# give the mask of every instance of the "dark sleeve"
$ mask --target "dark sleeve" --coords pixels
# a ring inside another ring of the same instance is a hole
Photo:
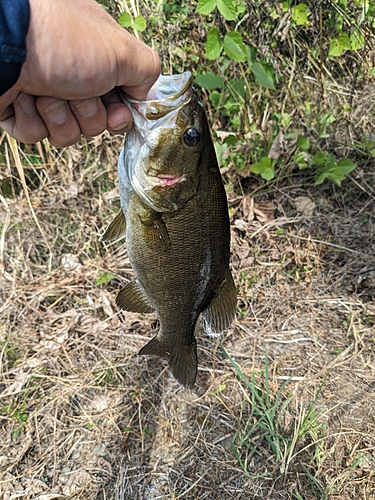
[[[8,90],[15,84],[19,77],[22,65],[26,59],[26,37],[29,25],[30,15],[29,0],[0,0],[0,96]]]

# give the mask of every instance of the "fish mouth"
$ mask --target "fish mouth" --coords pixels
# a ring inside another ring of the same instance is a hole
[[[124,154],[119,163],[119,175],[122,174],[126,178],[132,189],[145,204],[157,212],[175,211],[196,193],[195,181],[183,173],[169,173],[168,164],[159,161],[155,164],[149,158],[157,152],[160,160],[160,147],[161,138],[171,134],[171,140],[176,140],[176,134],[180,131],[177,122],[181,109],[188,105],[194,95],[192,86],[193,77],[190,71],[179,75],[160,75],[158,80],[153,85],[144,101],[139,101],[130,97],[119,90],[122,100],[129,108],[132,113],[134,126],[126,135]]]
[[[156,178],[160,180],[158,186],[162,188],[172,187],[176,185],[186,181],[186,176],[183,175],[179,176],[168,174],[159,174],[155,176],[157,177]]]
[[[141,116],[143,120],[150,120],[149,127],[152,128],[152,122],[157,121],[160,125],[160,120],[164,118],[167,123],[170,119],[170,114],[179,109],[182,104],[186,104],[191,96],[193,80],[192,72],[187,71],[178,75],[160,75],[158,79],[151,88],[145,100],[139,101],[131,97],[118,88],[119,95],[123,103],[127,104],[131,109],[135,123],[139,120],[137,114]]]
[[[133,98],[127,94],[119,86],[118,91],[120,96],[124,103],[136,104],[145,103],[149,104],[154,102],[167,104],[180,98],[189,90],[193,83],[193,77],[191,71],[187,71],[177,75],[160,75],[158,79],[151,88],[145,100],[141,101]]]

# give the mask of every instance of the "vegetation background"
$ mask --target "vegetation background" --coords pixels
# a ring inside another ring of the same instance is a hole
[[[375,145],[374,78],[375,0],[284,1],[262,0],[137,1],[102,0],[103,8],[160,53],[164,74],[192,70],[207,112],[228,196],[232,230],[232,267],[239,293],[237,321],[222,340],[206,339],[198,328],[200,370],[195,390],[184,390],[173,380],[162,360],[138,357],[137,351],[158,328],[155,316],[119,313],[114,302],[117,291],[132,274],[123,240],[103,247],[97,239],[113,216],[108,201],[118,193],[116,163],[124,138],[103,135],[60,150],[45,141],[34,146],[17,144],[0,131],[0,498],[13,499],[205,499],[375,499],[375,442],[374,435],[375,379]]]

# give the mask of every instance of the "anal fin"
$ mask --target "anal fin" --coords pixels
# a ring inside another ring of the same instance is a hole
[[[116,304],[122,309],[130,312],[145,313],[149,313],[154,311],[153,307],[150,303],[144,291],[141,287],[137,280],[132,280],[119,292],[116,298]]]
[[[236,303],[237,301],[235,284],[229,268],[228,268],[225,274],[225,277],[212,301],[202,314],[202,320],[204,329],[206,334],[211,337],[218,337],[228,329],[234,319],[236,312]]]
[[[197,374],[197,368],[198,364],[196,343],[195,339],[191,344],[174,347],[169,345],[158,338],[159,337],[155,337],[139,351],[139,355],[155,355],[169,360],[169,367],[173,375],[180,383],[186,387],[192,388],[195,382]]]

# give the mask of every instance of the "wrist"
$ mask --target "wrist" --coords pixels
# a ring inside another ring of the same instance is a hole
[[[30,12],[29,4],[28,0],[0,0],[0,92],[0,96],[6,93],[18,80],[21,70],[22,65],[26,59],[26,36],[29,28]]]

